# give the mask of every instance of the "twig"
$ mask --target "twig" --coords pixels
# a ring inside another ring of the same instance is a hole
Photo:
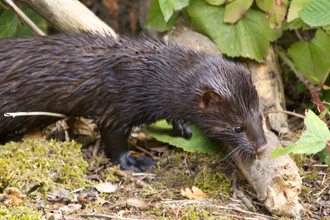
[[[323,86],[326,80],[327,79],[330,72],[330,66],[326,74],[322,80],[320,84],[320,87],[323,88]]]
[[[12,118],[19,116],[48,116],[64,118],[73,118],[75,117],[65,115],[63,114],[47,112],[43,112],[41,111],[39,112],[9,112],[4,114],[5,117],[14,117]]]
[[[237,185],[238,176],[237,178],[237,172],[236,170],[234,171],[233,172],[231,176],[232,178],[232,189],[242,201],[247,208],[251,211],[256,211],[256,209],[252,204],[248,198],[239,190],[238,191]]]
[[[292,115],[300,118],[304,118],[302,119],[306,118],[306,116],[293,112],[288,111],[284,110],[270,110],[262,113],[264,114],[264,115],[272,113],[282,113]]]
[[[92,159],[89,167],[89,171],[90,169],[91,171],[94,166],[97,154],[98,154],[99,147],[101,142],[100,137],[97,137],[97,140],[95,144],[95,147],[94,147]]]
[[[3,0],[17,15],[33,30],[37,35],[41,36],[45,36],[46,34],[36,25],[23,13],[25,12],[23,12],[15,5],[13,1],[9,0]]]
[[[142,151],[147,154],[153,157],[158,157],[156,158],[162,159],[160,157],[156,156],[152,153],[151,153],[148,151],[140,147],[136,144],[129,140],[128,139],[128,143],[141,151]]]
[[[127,173],[123,171],[110,167],[108,168],[111,172],[115,172],[116,174],[129,179],[130,181],[134,182],[142,187],[146,187],[147,185],[144,181],[140,180],[137,179],[133,177]]]
[[[140,219],[128,218],[124,218],[120,216],[111,215],[99,214],[77,214],[73,216],[88,217],[104,218],[110,219],[114,218],[116,219],[120,219],[118,218],[125,220],[138,220]]]
[[[198,200],[192,200],[194,201],[189,201],[182,204],[181,204],[176,212],[177,212],[176,215],[177,219],[181,208],[181,207],[187,204],[196,203],[200,203],[200,201]]]
[[[300,41],[304,41],[303,37],[302,37],[297,29],[294,30],[294,31],[296,35],[299,39]]]

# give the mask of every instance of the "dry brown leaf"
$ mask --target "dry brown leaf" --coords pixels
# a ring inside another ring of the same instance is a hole
[[[108,182],[104,183],[102,183],[95,185],[95,188],[101,193],[109,193],[114,192],[117,188],[117,186]]]
[[[198,188],[194,186],[192,187],[192,191],[188,188],[186,188],[186,190],[181,189],[181,194],[186,197],[190,199],[198,199],[203,198],[206,194],[207,196],[207,194],[203,192]]]
[[[99,197],[98,198],[95,202],[96,203],[102,206],[105,204],[109,203],[110,204],[114,204],[110,202]]]
[[[77,201],[80,202],[85,203],[88,201],[80,195],[77,197]]]
[[[67,214],[73,213],[81,209],[82,207],[82,205],[80,204],[68,204],[70,205],[60,207],[59,210],[65,212],[63,213]]]
[[[19,203],[15,197],[16,196],[10,195],[14,203],[14,204],[18,206],[19,204]]]
[[[76,119],[78,118],[70,118],[67,123],[71,129],[74,134],[79,135],[83,135],[90,136],[94,134],[94,129],[96,128],[96,124],[93,123],[93,120],[89,119],[82,118]]]
[[[42,131],[38,128],[34,128],[34,129],[28,131],[28,133],[24,135],[23,136],[24,139],[29,139],[33,140],[36,139],[40,139],[44,137],[48,138],[48,135],[46,133],[40,132]]]
[[[236,167],[237,175],[239,179],[240,180],[244,180],[245,178],[245,177],[239,169],[240,168]]]
[[[6,199],[4,202],[4,204],[9,205],[13,205],[13,202],[15,205],[19,205],[26,197],[26,195],[22,194],[22,192],[18,189],[14,187],[8,187],[4,190],[4,194],[8,195],[11,199]]]
[[[144,155],[144,153],[132,151],[129,152],[131,153],[133,157],[142,156]]]

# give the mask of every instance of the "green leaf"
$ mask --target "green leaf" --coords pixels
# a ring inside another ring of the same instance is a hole
[[[288,4],[288,0],[275,0],[277,1],[271,0],[266,0],[264,1],[265,7],[265,11],[267,14],[267,18],[272,29],[275,28],[277,29],[280,28],[286,14],[286,12]]]
[[[33,36],[37,35],[29,26],[24,23],[20,22],[18,18],[15,13],[11,10],[7,10],[5,11],[4,11],[0,19],[0,38],[5,37],[10,37],[29,36]],[[39,28],[45,32],[47,31],[47,27],[46,22],[43,18],[30,8],[25,5],[22,5],[21,9]]]
[[[317,84],[322,81],[327,71],[330,66],[330,39],[328,35],[323,31],[319,29],[310,43],[308,42],[299,42],[292,45],[288,50],[288,52],[294,61],[295,65],[310,82],[314,84]]]
[[[330,37],[330,25],[324,25],[326,26],[322,26],[322,29],[326,31],[326,32]]]
[[[289,146],[281,150],[281,149],[277,148],[271,155],[273,157],[279,156],[288,153],[313,154],[321,151],[326,147],[326,143],[330,138],[330,133],[328,129],[326,124],[312,111],[308,109],[307,117],[304,121],[307,129],[307,131],[303,133],[296,145]]]
[[[225,5],[224,22],[229,23],[234,23],[239,19],[240,19],[245,12],[249,9],[253,2],[253,0],[235,0]]]
[[[175,10],[181,10],[183,8],[188,6],[189,2],[189,0],[173,0],[174,11]]]
[[[165,19],[160,7],[158,0],[153,0],[150,7],[149,13],[145,26],[144,25],[145,28],[154,29],[161,31],[170,30],[175,24],[179,14],[177,11],[173,12],[172,17],[166,22],[165,23]]]
[[[300,18],[296,18],[296,19],[290,22],[284,22],[282,25],[281,29],[284,30],[290,30],[302,28],[304,30],[308,30],[313,28],[307,24]]]
[[[294,63],[290,59],[286,53],[286,51],[280,47],[278,47],[278,54],[282,61],[289,66],[290,69],[297,74],[298,74]]]
[[[47,24],[45,20],[37,13],[26,5],[22,5],[21,10],[38,26],[43,32],[47,33]],[[25,36],[35,36],[37,35],[27,24],[23,23],[17,30],[15,33],[14,37]]]
[[[317,154],[322,162],[324,162],[328,164],[330,164],[330,159],[329,155],[330,156],[328,148],[324,148],[323,150],[317,153]]]
[[[164,0],[159,0],[160,9],[161,9],[163,15],[166,22],[169,20],[172,15],[174,11],[174,7],[173,6],[172,1]]]
[[[232,1],[234,0],[207,0],[205,1],[211,5],[215,5],[216,6],[221,5]]]
[[[211,38],[217,45],[220,49],[221,52],[233,57],[241,56],[250,58],[261,62],[268,54],[269,41],[273,41],[281,36],[281,30],[272,30],[269,26],[268,22],[264,13],[259,10],[257,10],[250,8],[235,24],[227,24],[223,22],[225,8],[222,6],[214,6],[210,5],[203,0],[192,0],[188,7],[188,10],[193,26],[198,30]]]
[[[255,0],[258,7],[263,11],[265,11],[265,2],[264,1],[266,0]]]
[[[0,18],[0,38],[9,37],[13,37],[17,27],[18,21],[18,19],[14,12],[11,10],[4,10]]]
[[[213,153],[221,151],[221,145],[219,141],[207,137],[199,130],[194,126],[189,126],[192,132],[192,138],[188,140],[178,135],[173,131],[172,126],[168,124],[165,120],[161,120],[161,121],[140,130],[139,133],[144,133],[162,142],[168,143],[174,146],[179,147],[187,151],[192,152],[199,151],[205,153]]]
[[[275,149],[272,153],[271,155],[270,153],[270,157],[275,158],[279,156],[287,154],[293,152],[293,149],[297,146],[295,145],[290,145],[292,146],[288,146],[284,148],[283,148],[280,146]]]
[[[189,0],[159,0],[159,2],[160,8],[164,17],[165,22],[168,22],[169,18],[170,19],[174,12],[175,11],[179,10],[185,7],[189,4]]]
[[[292,0],[292,2],[291,2],[288,14],[287,22],[290,22],[296,19],[297,18],[299,18],[298,12],[306,5],[312,1],[315,1],[313,0]]]
[[[312,26],[318,26],[329,25],[330,23],[330,1],[328,0],[315,0],[306,5],[300,12],[298,12],[303,21]]]

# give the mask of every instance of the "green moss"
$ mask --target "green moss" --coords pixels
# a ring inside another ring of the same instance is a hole
[[[64,188],[69,188],[73,189],[84,186],[91,186],[90,182],[86,180],[85,175],[89,166],[83,159],[80,148],[82,147],[75,142],[58,142],[54,140],[47,141],[43,139],[40,140],[28,140],[18,143],[12,142],[2,146],[0,146],[0,175],[1,191],[8,186],[16,187],[22,190],[28,191],[33,186],[37,184],[42,185],[42,192],[45,197],[45,192],[50,189],[53,190],[55,185]]]
[[[10,207],[7,209],[0,207],[0,220],[37,220],[42,219],[42,215],[43,213],[44,212],[33,209],[33,208],[22,205],[21,206],[11,207]]]

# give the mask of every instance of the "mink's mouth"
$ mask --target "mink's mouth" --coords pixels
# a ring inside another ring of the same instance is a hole
[[[267,143],[262,144],[264,145],[259,146],[257,150],[255,151],[259,154],[260,154],[266,151],[267,149]]]

